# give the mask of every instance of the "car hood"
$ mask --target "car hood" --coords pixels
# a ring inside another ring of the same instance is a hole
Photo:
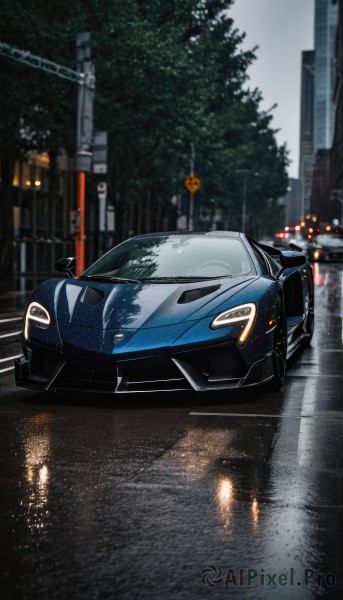
[[[60,324],[71,324],[94,329],[134,329],[167,326],[187,321],[201,318],[212,312],[219,305],[236,294],[258,278],[254,276],[245,276],[227,280],[220,279],[202,282],[194,282],[185,284],[153,283],[123,283],[113,284],[79,280],[63,281],[54,286],[53,301],[55,316]],[[51,296],[46,288],[40,294],[44,303],[44,296]]]

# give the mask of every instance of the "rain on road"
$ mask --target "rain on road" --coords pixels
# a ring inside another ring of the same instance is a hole
[[[286,384],[282,393],[266,394],[258,390],[201,394],[167,393],[161,397],[151,394],[114,397],[53,395],[48,397],[15,387],[12,365],[4,359],[20,353],[19,335],[7,335],[20,329],[20,321],[7,322],[1,345],[0,368],[1,480],[1,599],[45,600],[184,599],[236,597],[245,600],[262,600],[275,596],[287,599],[343,598],[342,539],[343,512],[342,459],[343,442],[342,425],[342,267],[338,265],[314,264],[315,288],[315,333],[311,346],[297,355],[288,366]],[[0,293],[0,321],[20,316],[25,289],[23,282],[19,289]]]

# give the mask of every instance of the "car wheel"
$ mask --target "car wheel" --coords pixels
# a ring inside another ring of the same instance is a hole
[[[274,333],[273,356],[273,360],[274,374],[272,379],[267,384],[267,391],[279,391],[283,388],[286,370],[287,346],[287,329],[285,312],[282,300],[279,296],[278,298],[277,305],[277,321],[278,323]]]

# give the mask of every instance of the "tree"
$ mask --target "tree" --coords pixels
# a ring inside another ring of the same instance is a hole
[[[244,35],[236,29],[230,15],[231,0],[131,0],[75,1],[72,5],[65,1],[45,3],[35,0],[28,7],[23,0],[17,2],[15,12],[9,0],[4,0],[0,6],[1,40],[71,68],[75,66],[75,43],[77,32],[92,31],[96,79],[94,124],[96,129],[108,131],[108,185],[111,199],[117,206],[118,240],[133,232],[175,226],[176,214],[170,198],[187,194],[182,182],[189,174],[190,143],[196,147],[196,169],[203,182],[195,203],[198,214],[211,208],[211,200],[215,198],[216,206],[235,228],[239,229],[242,200],[242,179],[238,174],[243,169],[260,173],[259,181],[250,182],[247,192],[247,207],[250,214],[257,210],[261,217],[286,189],[287,148],[278,148],[272,126],[272,113],[260,111],[261,92],[247,89],[247,69],[255,58],[255,49],[243,52],[240,48]],[[53,157],[63,148],[72,158],[75,150],[76,103],[77,91],[73,84],[0,56],[4,92],[0,100],[0,149],[3,182],[1,203],[3,248],[11,247],[11,175],[15,161],[24,157],[29,149],[45,150]],[[94,189],[96,178],[90,176],[90,191]]]

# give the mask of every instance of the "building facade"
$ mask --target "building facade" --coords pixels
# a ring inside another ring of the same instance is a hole
[[[329,221],[332,217],[332,205],[330,201],[331,193],[330,154],[334,141],[335,119],[335,104],[334,100],[336,39],[339,11],[339,3],[335,0],[315,0],[314,50],[315,54],[314,67],[314,148],[312,186],[310,206],[310,213],[320,214],[323,221]]]
[[[330,206],[332,218],[340,222],[341,227],[343,227],[343,0],[339,0],[339,12],[335,52],[335,81],[334,92],[335,116],[334,139],[330,157],[331,193],[331,199]]]
[[[323,149],[330,149],[333,141],[334,121],[335,108],[333,99],[334,81],[335,76],[334,63],[336,36],[338,17],[338,2],[331,0],[315,0],[314,43],[315,56],[314,62],[314,153]]]
[[[310,206],[313,167],[314,145],[314,70],[315,53],[314,50],[302,51],[301,74],[301,95],[300,120],[299,178],[302,186],[301,195],[301,213],[304,215],[309,212]]]
[[[281,199],[281,203],[285,208],[285,226],[288,226],[292,227],[298,224],[303,220],[303,216],[301,212],[301,206],[302,184],[301,180],[296,178],[289,178],[288,183],[288,190],[286,195]]]

